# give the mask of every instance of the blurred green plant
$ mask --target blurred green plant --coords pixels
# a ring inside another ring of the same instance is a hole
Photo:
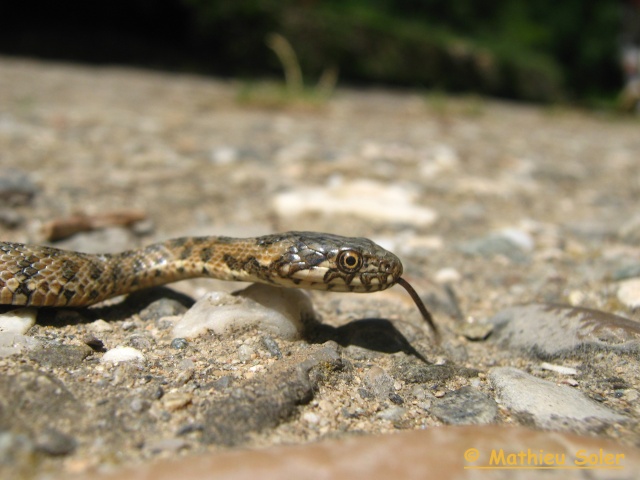
[[[270,108],[276,108],[295,107],[299,108],[320,107],[329,99],[335,88],[337,81],[337,68],[326,68],[317,83],[314,87],[306,86],[298,59],[294,49],[285,37],[276,33],[272,33],[267,36],[266,44],[273,51],[280,62],[283,70],[285,81],[284,85],[271,82],[247,83],[240,89],[238,97],[239,102]]]

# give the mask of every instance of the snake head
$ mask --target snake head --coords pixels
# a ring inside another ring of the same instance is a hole
[[[403,273],[403,266],[398,257],[368,239],[344,237],[330,234],[319,234],[312,232],[289,232],[284,234],[290,243],[286,252],[277,263],[280,278],[284,279],[298,287],[339,292],[373,292],[383,290],[394,285]]]

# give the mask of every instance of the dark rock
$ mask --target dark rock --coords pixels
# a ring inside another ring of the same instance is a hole
[[[449,393],[442,398],[435,401],[429,411],[444,423],[458,425],[487,424],[494,422],[498,413],[498,407],[496,403],[492,398],[477,390],[471,387],[465,387]]]
[[[36,448],[40,451],[48,455],[55,456],[60,456],[69,454],[73,452],[77,446],[77,442],[73,437],[53,428],[48,428],[38,434],[36,440]]]
[[[188,345],[188,341],[184,338],[174,338],[171,342],[170,347],[176,349],[185,349]]]
[[[282,353],[277,343],[271,336],[267,335],[263,335],[261,338],[262,343],[270,354],[275,358],[282,358]]]
[[[56,368],[71,368],[76,367],[81,364],[84,359],[92,353],[91,347],[85,345],[50,345],[42,349],[33,350],[29,352],[29,358],[44,366]]]

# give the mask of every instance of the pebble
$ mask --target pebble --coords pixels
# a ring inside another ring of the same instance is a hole
[[[546,370],[553,371],[560,374],[565,375],[577,375],[578,371],[575,368],[552,364],[546,362],[540,364],[541,368]]]
[[[433,402],[429,411],[444,423],[455,425],[486,424],[494,422],[498,413],[498,407],[494,399],[474,388],[467,386],[448,393],[444,396]]]
[[[164,395],[162,399],[163,406],[166,410],[171,412],[179,410],[184,408],[192,403],[193,397],[190,393],[178,392],[169,392]]]
[[[92,352],[91,348],[86,345],[68,345],[63,344],[59,345],[48,345],[44,348],[34,350],[29,353],[29,358],[44,366],[55,368],[74,368],[80,365]]]
[[[144,354],[140,351],[134,348],[130,347],[124,347],[120,346],[109,350],[102,356],[101,361],[103,363],[137,362],[145,362],[146,360]]]
[[[301,290],[277,288],[267,285],[255,284],[234,295],[224,292],[210,292],[197,302],[174,327],[173,332],[175,337],[193,338],[211,331],[218,335],[228,335],[235,331],[257,325],[261,330],[282,338],[291,340],[299,338],[304,328],[303,320],[316,317],[308,294]]]
[[[617,297],[620,302],[630,309],[640,308],[640,278],[634,278],[626,280],[620,282],[617,292]]]
[[[245,362],[250,361],[255,354],[255,350],[250,346],[244,344],[239,347],[238,348],[238,359],[243,362]]]
[[[640,323],[602,311],[577,307],[569,307],[552,304],[530,304],[504,309],[488,320],[496,326],[490,338],[503,348],[515,351],[521,351],[535,356],[550,357],[570,354],[577,355],[588,355],[589,347],[596,347],[601,349],[624,352],[634,352],[639,351]]]
[[[145,443],[145,448],[154,453],[168,452],[175,453],[183,449],[187,448],[189,444],[186,440],[177,438],[169,438],[167,439],[151,440]]]
[[[77,442],[73,437],[53,428],[48,428],[38,434],[35,441],[35,445],[38,450],[52,456],[56,456],[67,455],[73,452],[77,446]]]
[[[524,263],[528,262],[530,258],[529,254],[533,248],[533,239],[525,232],[513,229],[506,229],[499,232],[493,233],[478,239],[465,242],[458,244],[457,248],[463,253],[473,256],[479,256],[491,258],[497,255],[501,255],[508,258],[515,263]]]
[[[376,418],[389,421],[394,423],[400,421],[406,413],[406,409],[402,407],[398,406],[391,406],[381,411],[376,414]]]
[[[42,347],[42,342],[36,338],[15,333],[0,332],[0,358],[6,357],[20,353],[24,351],[36,350]]]
[[[92,322],[87,325],[87,329],[92,332],[96,333],[100,333],[109,332],[113,330],[113,326],[109,323],[102,319],[99,319]]]
[[[34,183],[28,175],[20,171],[10,168],[6,168],[0,176],[0,202],[4,205],[12,206],[12,207],[29,204],[35,196],[40,190],[38,186]]]
[[[580,392],[569,386],[559,385],[533,376],[513,367],[497,367],[490,370],[488,378],[496,392],[498,401],[513,412],[527,415],[540,428],[559,430],[584,431],[603,423],[624,422],[627,418],[593,401]]]
[[[35,325],[37,316],[37,309],[31,308],[18,308],[8,312],[0,314],[0,333],[14,333],[22,335],[26,334],[33,325]]]
[[[174,349],[181,350],[179,349],[184,349],[188,346],[189,342],[184,338],[179,337],[177,338],[172,339],[170,346]]]
[[[273,338],[268,335],[264,335],[260,338],[262,343],[267,350],[273,357],[279,359],[283,357],[282,352],[277,342]]]
[[[394,386],[394,379],[386,372],[382,368],[375,366],[369,369],[365,374],[363,378],[364,383],[367,388],[377,399],[382,400],[388,399],[389,395],[393,392]]]
[[[435,273],[433,278],[435,282],[442,284],[447,284],[460,282],[459,281],[463,278],[459,271],[454,268],[442,268]]]
[[[635,277],[640,277],[640,263],[634,263],[622,266],[614,271],[612,275],[612,280],[616,281],[623,280]]]
[[[416,204],[416,196],[410,189],[386,183],[381,183],[369,180],[342,181],[322,187],[300,189],[281,193],[274,197],[274,208],[279,216],[288,217],[320,213],[328,216],[335,215],[350,215],[366,220],[394,224],[405,224],[423,227],[433,224],[438,218],[437,213],[432,209]]]
[[[157,321],[164,317],[170,317],[178,315],[182,315],[189,309],[178,301],[170,298],[161,298],[151,303],[138,313],[142,321]]]

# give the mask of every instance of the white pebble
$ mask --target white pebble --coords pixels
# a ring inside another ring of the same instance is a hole
[[[633,278],[624,281],[620,283],[617,293],[618,300],[626,306],[630,308],[636,308],[640,307],[640,278]]]
[[[99,319],[93,322],[92,322],[87,325],[87,329],[92,332],[97,333],[108,332],[113,330],[113,327],[109,323],[101,319]]]
[[[101,362],[106,363],[133,362],[145,362],[145,357],[142,352],[134,348],[130,347],[117,347],[107,351],[102,357]]]
[[[350,215],[373,221],[400,223],[423,226],[431,225],[437,218],[437,213],[432,209],[415,204],[415,194],[405,187],[366,180],[357,180],[350,182],[341,182],[336,185],[331,185],[315,188],[307,188],[281,193],[274,198],[274,208],[279,215],[286,217],[318,212],[328,215]]]
[[[507,239],[520,248],[525,251],[532,251],[535,245],[534,241],[531,235],[525,231],[513,228],[505,228],[499,232],[502,237]]]
[[[253,348],[247,345],[241,345],[238,349],[238,357],[240,361],[245,362],[251,360],[251,359],[255,352]]]
[[[286,289],[256,283],[234,295],[223,292],[210,292],[197,302],[174,327],[172,336],[191,339],[204,334],[210,330],[219,335],[226,335],[249,326],[258,325],[261,330],[286,339],[298,339],[303,328],[303,318],[316,318],[308,294],[300,290]]]
[[[320,419],[318,415],[312,412],[306,412],[302,415],[302,419],[307,423],[311,425],[315,425],[319,423]]]
[[[462,277],[460,273],[456,269],[452,268],[442,268],[436,272],[434,276],[434,280],[438,283],[442,284],[455,283],[460,281]]]
[[[0,332],[0,358],[6,357],[20,353],[25,350],[34,350],[42,346],[42,342],[34,338],[16,333],[10,332]]]
[[[542,369],[556,372],[563,375],[577,375],[578,372],[575,368],[552,364],[544,362],[540,365]]]
[[[20,335],[26,334],[29,329],[35,324],[37,315],[37,310],[33,308],[19,308],[2,314],[0,314],[0,332],[21,334]]]

